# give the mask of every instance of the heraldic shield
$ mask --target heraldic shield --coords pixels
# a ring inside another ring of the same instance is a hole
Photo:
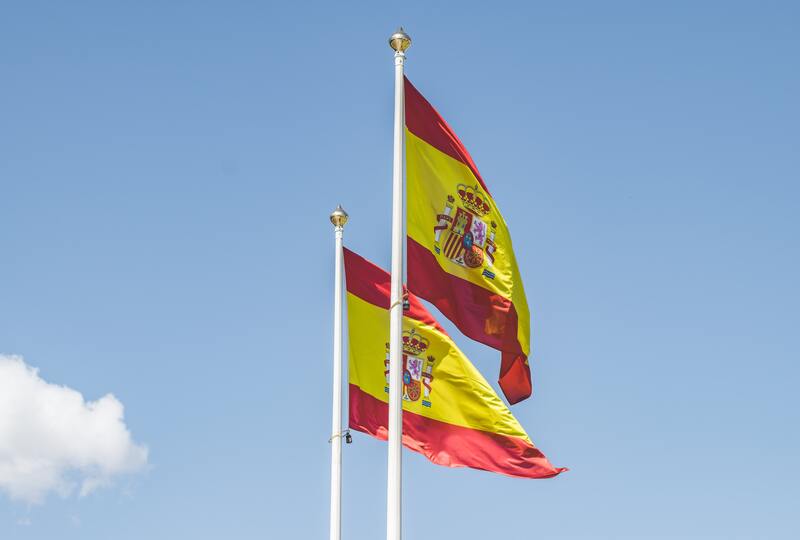
[[[421,404],[426,407],[431,407],[430,397],[432,386],[435,358],[431,355],[424,356],[431,342],[420,334],[414,328],[403,332],[402,338],[403,346],[403,400],[413,402],[419,401],[422,397]],[[389,344],[386,342],[384,364],[384,373],[386,384],[384,391],[389,393]]]
[[[477,185],[471,187],[460,183],[457,188],[458,203],[454,196],[449,195],[441,214],[437,214],[437,222],[434,228],[434,251],[443,255],[457,264],[467,268],[477,269],[485,266],[490,267],[494,261],[494,253],[496,249],[495,236],[497,225],[494,221],[488,223],[483,219],[490,211],[488,200]],[[492,273],[487,271],[483,274],[490,279],[494,277]]]

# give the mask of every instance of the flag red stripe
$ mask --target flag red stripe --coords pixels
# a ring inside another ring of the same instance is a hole
[[[343,248],[347,292],[354,294],[363,300],[376,306],[388,310],[390,306],[391,276],[385,271],[359,255],[346,248]],[[433,327],[443,334],[448,335],[445,331],[424,307],[419,299],[413,293],[408,293],[409,308],[404,311],[403,315]]]
[[[568,469],[554,467],[540,451],[529,442],[519,438],[467,428],[432,419],[407,411],[403,411],[403,444],[408,448],[424,455],[435,464],[452,467],[469,467],[516,477],[537,478],[546,478],[555,476]],[[362,390],[352,383],[349,388],[349,427],[382,440],[388,439],[388,405]]]
[[[469,167],[485,192],[490,194],[475,164],[467,150],[447,123],[406,77],[405,80],[405,108],[406,126],[409,131],[438,150],[460,161]]]
[[[448,273],[441,268],[433,254],[411,237],[407,237],[408,283],[410,289],[433,304],[468,337],[504,352],[499,383],[510,403],[518,403],[531,395],[532,389],[529,367],[517,337],[518,317],[512,301],[468,281]]]

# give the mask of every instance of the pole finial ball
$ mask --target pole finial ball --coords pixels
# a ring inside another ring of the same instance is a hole
[[[330,220],[332,224],[336,227],[343,227],[347,222],[349,218],[347,212],[343,209],[341,205],[338,205],[336,209],[330,214]]]
[[[389,39],[389,43],[392,49],[399,53],[403,52],[409,48],[411,44],[411,39],[409,35],[400,27]]]

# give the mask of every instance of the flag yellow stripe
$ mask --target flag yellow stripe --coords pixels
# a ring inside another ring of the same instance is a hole
[[[434,378],[431,385],[430,407],[424,406],[422,397],[416,401],[403,401],[404,409],[429,418],[458,426],[519,438],[531,442],[523,428],[478,371],[461,352],[447,335],[431,326],[404,316],[404,330],[414,329],[430,341],[429,349],[422,355],[435,357]],[[380,401],[389,402],[383,365],[387,353],[383,342],[388,341],[388,311],[363,300],[352,293],[347,293],[347,301],[350,330],[349,353],[349,381]],[[382,339],[375,336],[387,336]]]

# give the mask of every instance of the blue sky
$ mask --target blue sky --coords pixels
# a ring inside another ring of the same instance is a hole
[[[596,539],[786,539],[798,537],[800,423],[798,345],[800,172],[800,9],[792,2],[608,2],[323,4],[234,2],[4,3],[0,27],[0,353],[21,355],[49,383],[73,388],[92,401],[111,393],[125,406],[125,423],[136,443],[148,447],[148,467],[83,496],[52,493],[39,505],[0,496],[0,538],[319,538],[327,535],[328,509],[333,234],[327,216],[338,202],[350,212],[346,244],[386,268],[389,262],[393,58],[385,39],[401,23],[413,37],[406,74],[451,124],[468,146],[510,227],[532,310],[534,397],[512,409],[548,458],[571,471],[552,480],[528,481],[434,466],[416,454],[405,453],[405,537]],[[344,453],[344,533],[350,540],[381,538],[385,527],[385,444],[358,434]],[[497,372],[497,353],[451,332],[490,381]]]

